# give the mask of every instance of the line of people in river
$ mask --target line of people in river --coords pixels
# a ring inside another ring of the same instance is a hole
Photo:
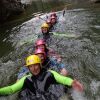
[[[54,30],[54,26],[57,22],[57,16],[55,12],[53,12],[48,18],[41,26],[41,33],[43,34],[39,34],[38,37],[39,38],[43,38],[47,43],[49,41],[50,37],[51,33],[52,35],[52,30]]]
[[[68,73],[66,69],[64,64],[62,62],[61,64],[61,59],[60,55],[57,54],[54,50],[50,49],[48,49],[44,40],[42,39],[40,39],[36,41],[35,46],[35,50],[34,54],[39,56],[41,59],[42,65],[47,69],[51,68],[56,69],[57,72],[57,68],[59,70],[61,74],[66,76]],[[29,72],[28,68],[24,66],[24,68],[23,66],[18,74],[18,79],[22,78],[24,74],[25,75],[29,73]]]
[[[21,68],[18,74],[18,78],[17,82],[13,85],[1,88],[0,89],[0,95],[7,95],[12,94],[16,92],[21,91],[20,96],[21,100],[57,100],[59,99],[56,95],[49,91],[50,86],[53,84],[60,84],[71,87],[79,91],[83,91],[83,86],[80,82],[75,79],[68,77],[68,72],[65,67],[65,65],[60,61],[62,61],[60,55],[56,53],[56,52],[51,49],[48,49],[46,43],[44,39],[40,39],[36,41],[35,45],[35,49],[33,54],[28,56],[26,59],[26,65]],[[45,32],[48,33],[50,27],[45,27],[43,30],[43,27],[41,28],[43,35]],[[51,14],[50,18],[55,17],[56,21],[57,19],[56,13],[52,13],[54,14]],[[45,25],[47,24],[48,25],[46,22]],[[53,25],[56,23],[52,24]]]

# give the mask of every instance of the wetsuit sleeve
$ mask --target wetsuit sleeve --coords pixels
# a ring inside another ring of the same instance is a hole
[[[24,84],[24,81],[26,78],[27,77],[30,75],[26,76],[25,76],[19,80],[19,81],[14,84],[13,85],[1,88],[0,89],[0,95],[7,95],[15,93],[21,90]]]
[[[62,75],[61,75],[55,71],[51,70],[49,70],[53,75],[56,81],[61,84],[65,85],[72,86],[73,81],[74,80],[68,77],[66,77]]]

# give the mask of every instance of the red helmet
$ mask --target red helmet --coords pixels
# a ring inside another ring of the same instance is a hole
[[[50,16],[52,17],[53,16],[57,17],[56,13],[54,12],[52,12]]]
[[[40,49],[36,49],[35,51],[35,55],[39,54],[43,54],[44,56],[44,58],[46,58],[46,54],[44,50]]]
[[[46,45],[45,41],[42,39],[38,40],[37,40],[35,44],[35,46],[44,45]]]
[[[45,21],[47,22],[45,23],[49,24],[50,23],[51,25],[51,20],[49,19]]]

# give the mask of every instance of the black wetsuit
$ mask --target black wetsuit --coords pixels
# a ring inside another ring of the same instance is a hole
[[[41,73],[39,75],[35,76],[34,76],[27,78],[26,79],[24,83],[23,89],[24,89],[20,94],[20,100],[59,100],[59,96],[56,95],[49,91],[49,88],[51,84],[57,84],[57,83],[54,77],[51,73],[46,71],[46,69],[42,69]]]

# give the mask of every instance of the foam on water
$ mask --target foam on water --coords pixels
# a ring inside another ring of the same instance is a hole
[[[75,90],[73,90],[71,95],[73,99],[74,100],[89,100],[85,97],[83,97],[85,96],[81,93]]]
[[[90,82],[90,87],[93,95],[96,95],[100,90],[100,81],[92,80],[91,84]]]

